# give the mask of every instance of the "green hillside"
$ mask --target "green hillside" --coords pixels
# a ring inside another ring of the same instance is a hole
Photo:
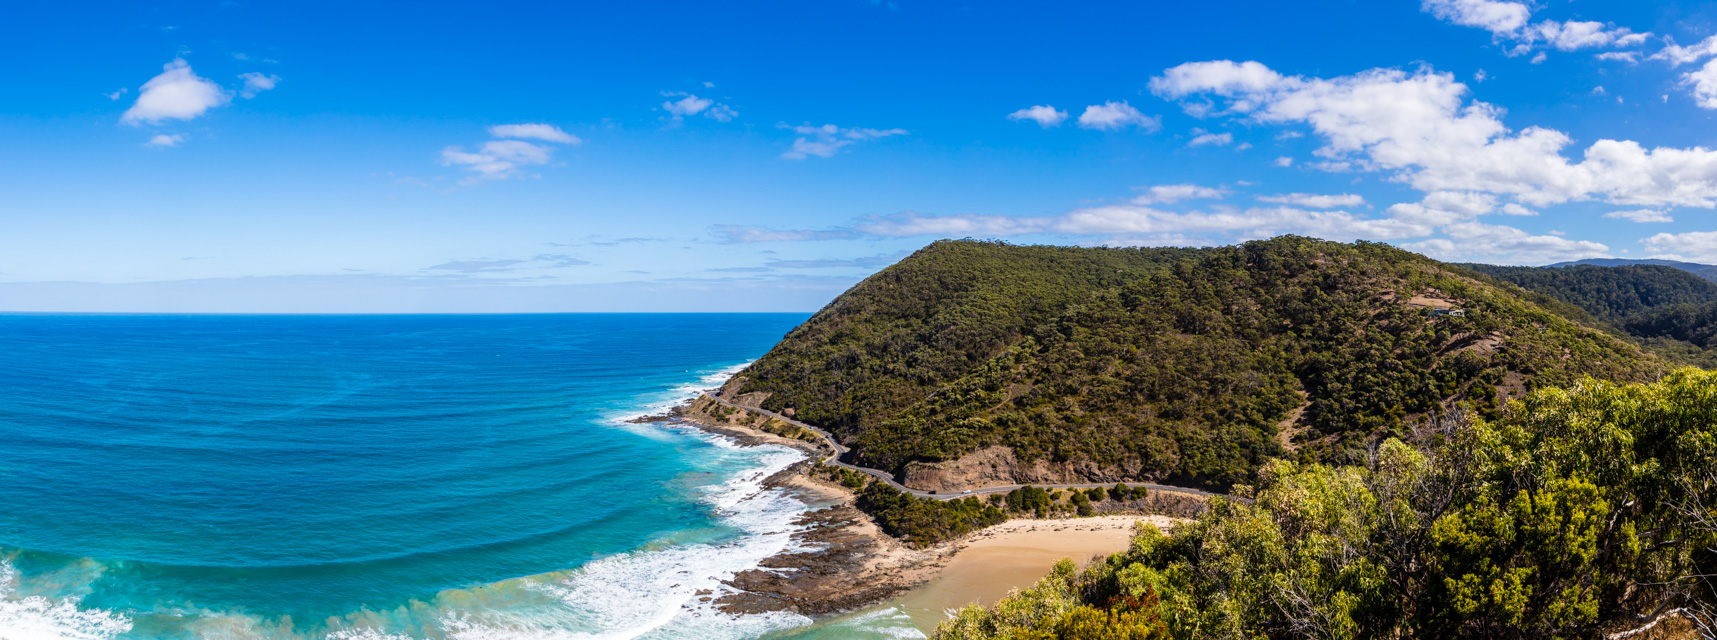
[[[1539,303],[1554,307],[1561,303],[1579,310],[1561,309],[1565,315],[1587,314],[1637,339],[1644,347],[1672,361],[1708,367],[1717,366],[1717,312],[1717,284],[1681,266],[1655,265],[1516,267],[1465,264],[1460,266],[1521,287],[1532,294],[1545,297]]]
[[[765,408],[792,408],[807,422],[827,426],[852,447],[854,462],[897,471],[915,462],[951,461],[989,446],[1005,446],[1024,464],[1047,460],[1101,482],[1125,477],[1223,485],[1246,480],[1268,457],[1343,460],[1384,436],[1410,436],[1414,426],[1462,401],[1486,413],[1533,387],[1569,384],[1584,375],[1626,381],[1651,378],[1665,370],[1661,360],[1632,344],[1526,299],[1519,289],[1379,243],[1343,244],[1284,236],[1234,247],[1203,249],[1099,249],[1019,246],[971,241],[940,241],[866,280],[820,311],[746,371],[743,392],[768,392]],[[1433,308],[1464,311],[1464,317],[1438,314]]]

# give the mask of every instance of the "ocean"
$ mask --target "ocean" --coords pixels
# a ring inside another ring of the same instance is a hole
[[[728,617],[702,599],[728,591],[720,581],[788,548],[794,519],[809,507],[782,491],[764,489],[761,480],[805,456],[784,447],[743,447],[674,422],[634,424],[627,419],[660,412],[729,376],[806,318],[801,314],[576,314],[435,316],[206,316],[0,315],[0,640],[93,639],[359,639],[921,637],[899,613],[885,608],[820,623],[791,613]]]

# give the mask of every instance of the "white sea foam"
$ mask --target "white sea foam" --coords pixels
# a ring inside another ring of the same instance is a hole
[[[698,372],[698,379],[672,388],[665,393],[641,400],[642,411],[632,411],[611,416],[611,422],[622,423],[640,417],[662,414],[697,397],[701,393],[718,387],[755,361],[749,361],[722,368]]]
[[[742,571],[755,568],[766,558],[798,547],[790,535],[799,528],[793,523],[808,507],[784,491],[763,486],[768,477],[805,458],[803,453],[782,446],[742,447],[726,439],[697,432],[728,455],[755,456],[751,468],[722,483],[702,488],[702,499],[719,521],[739,534],[725,543],[682,544],[636,551],[596,560],[576,569],[522,580],[526,590],[551,598],[553,605],[511,606],[467,591],[437,599],[438,627],[450,640],[604,640],[676,638],[742,639],[810,624],[810,618],[786,612],[737,616],[719,612],[712,602],[737,590],[722,583]],[[413,640],[411,636],[397,635],[367,627],[357,627],[328,634],[328,640]],[[519,605],[520,596],[515,592],[504,597]]]
[[[54,601],[42,596],[17,597],[20,576],[9,560],[0,559],[0,640],[107,640],[132,629],[132,622],[124,615],[99,609],[80,610],[75,599]]]
[[[793,521],[806,507],[783,492],[763,488],[765,478],[804,458],[801,453],[783,447],[758,448],[760,466],[722,484],[707,488],[705,499],[722,522],[742,532],[738,538],[724,544],[693,544],[636,552],[594,561],[558,580],[536,584],[535,589],[552,595],[576,614],[578,631],[550,637],[619,639],[642,638],[754,638],[769,631],[808,624],[810,619],[787,613],[733,616],[718,612],[710,603],[734,590],[721,582],[792,546]],[[462,633],[450,634],[462,640],[482,640],[527,636],[497,635],[494,628],[472,623]],[[717,446],[735,447],[722,440]]]

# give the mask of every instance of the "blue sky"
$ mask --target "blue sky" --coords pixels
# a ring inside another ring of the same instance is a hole
[[[940,237],[1001,238],[1012,242],[1123,246],[1218,245],[1284,233],[1383,241],[1443,259],[1532,265],[1588,257],[1668,257],[1717,263],[1717,5],[1689,3],[1444,0],[1391,2],[1008,3],[805,1],[772,3],[392,4],[221,2],[10,6],[0,42],[14,61],[0,87],[0,311],[403,312],[814,310],[863,277]]]

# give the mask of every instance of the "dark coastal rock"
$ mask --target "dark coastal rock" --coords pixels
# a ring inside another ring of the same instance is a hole
[[[725,583],[744,592],[719,598],[715,603],[722,611],[734,614],[791,611],[806,615],[820,615],[855,609],[887,598],[915,585],[896,576],[863,572],[867,562],[881,549],[879,541],[856,526],[864,519],[863,514],[848,505],[808,512],[796,523],[808,528],[794,535],[794,539],[818,550],[777,555],[762,562],[760,568],[741,572]]]

